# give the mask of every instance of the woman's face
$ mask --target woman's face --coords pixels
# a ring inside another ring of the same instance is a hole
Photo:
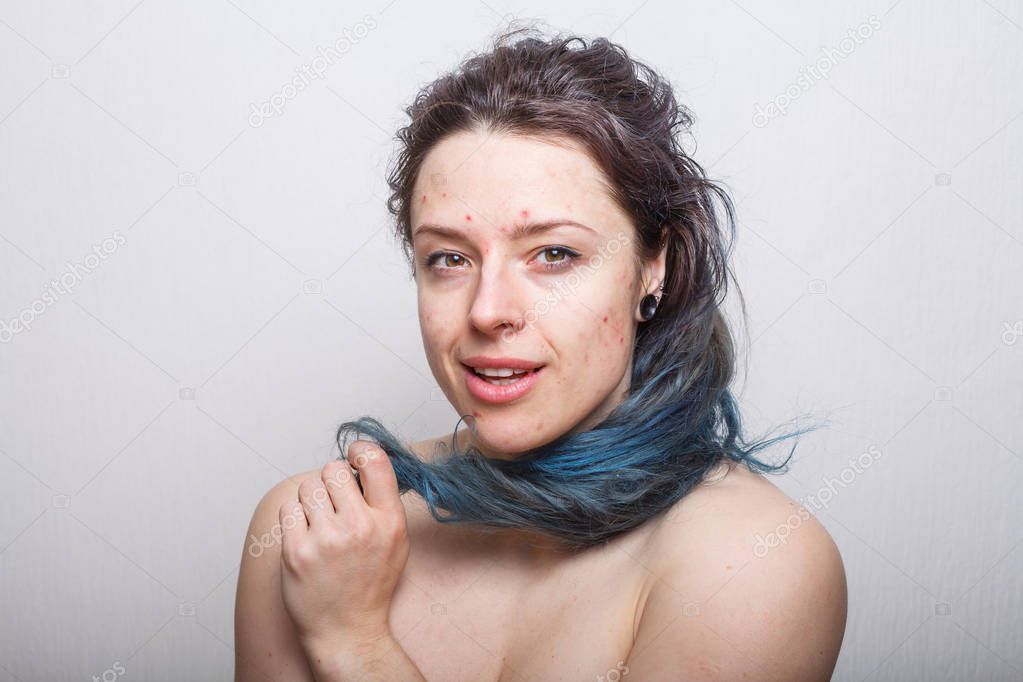
[[[567,148],[536,138],[500,134],[460,133],[444,138],[427,155],[416,182],[411,215],[420,324],[428,362],[439,385],[459,414],[472,414],[476,433],[474,444],[488,457],[507,458],[571,432],[586,430],[600,422],[627,393],[640,298],[657,290],[663,278],[664,253],[637,272],[632,219],[608,196],[600,170],[578,146]],[[480,377],[464,363],[479,366],[489,361],[499,367],[541,367],[530,374],[493,381]]]

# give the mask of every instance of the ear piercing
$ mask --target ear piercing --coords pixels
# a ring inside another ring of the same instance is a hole
[[[640,301],[640,314],[643,321],[647,321],[652,318],[655,313],[659,300],[654,294],[648,294]]]
[[[643,321],[647,321],[651,319],[655,313],[659,302],[659,297],[652,293],[644,296],[640,303],[640,314]],[[663,293],[663,282],[659,290]]]

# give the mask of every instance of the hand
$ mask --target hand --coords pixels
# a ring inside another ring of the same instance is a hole
[[[354,441],[348,448],[348,460],[360,474],[357,482],[348,463],[334,460],[324,466],[320,477],[306,479],[299,485],[299,499],[281,506],[279,511],[282,530],[282,594],[287,611],[306,650],[357,648],[389,636],[388,614],[392,596],[407,561],[410,549],[405,511],[399,496],[395,473],[385,452],[372,441]]]

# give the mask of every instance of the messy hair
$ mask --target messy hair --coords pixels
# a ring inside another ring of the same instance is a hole
[[[398,133],[399,153],[387,177],[391,193],[387,204],[414,277],[415,269],[410,217],[415,182],[429,150],[453,133],[480,131],[568,140],[585,150],[605,174],[611,196],[633,220],[635,257],[653,259],[666,244],[666,266],[662,297],[652,318],[637,325],[629,392],[601,423],[586,431],[566,434],[508,460],[487,458],[473,445],[459,451],[454,434],[449,452],[433,461],[422,461],[378,420],[367,415],[340,425],[335,436],[343,454],[348,434],[363,434],[376,441],[390,457],[402,493],[412,489],[424,499],[437,522],[475,523],[488,532],[502,528],[527,529],[559,538],[570,548],[587,548],[636,527],[678,502],[724,460],[744,463],[750,470],[767,473],[785,470],[792,453],[778,466],[759,460],[753,454],[774,443],[813,430],[815,426],[752,443],[744,440],[739,410],[729,387],[735,370],[735,354],[729,326],[721,308],[727,292],[730,256],[736,228],[732,199],[684,150],[681,138],[693,126],[692,112],[677,102],[671,85],[650,67],[629,56],[623,47],[602,37],[545,36],[530,27],[511,30],[494,39],[491,50],[470,56],[456,69],[427,84],[405,110],[410,120]]]

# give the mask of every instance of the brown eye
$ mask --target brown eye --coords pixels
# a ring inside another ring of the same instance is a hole
[[[440,270],[451,269],[458,269],[466,263],[465,258],[459,254],[450,252],[436,252],[427,257],[425,261],[426,267]],[[439,267],[434,264],[443,259],[443,266]]]
[[[559,262],[563,260],[567,255],[564,250],[557,247],[552,247],[546,250],[542,253],[552,254],[557,257],[559,255],[563,257],[561,258],[548,259],[547,262]]]
[[[544,258],[541,262],[545,269],[552,271],[559,270],[569,266],[570,261],[574,260],[579,257],[579,254],[564,247],[555,246],[545,248],[541,251],[541,255],[546,254],[556,256],[553,258]]]

